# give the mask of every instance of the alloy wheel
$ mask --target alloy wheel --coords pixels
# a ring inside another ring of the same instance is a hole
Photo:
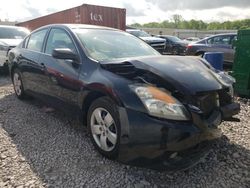
[[[17,95],[20,96],[22,93],[22,84],[20,76],[16,71],[13,76],[13,81],[14,89]]]
[[[115,147],[117,143],[117,139],[118,135],[117,128],[114,120],[110,113],[105,109],[103,108],[97,108],[92,112],[90,122],[91,133],[93,137],[95,142],[98,146],[98,147],[104,151],[108,152],[113,150]]]

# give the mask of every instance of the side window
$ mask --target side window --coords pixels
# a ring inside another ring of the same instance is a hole
[[[74,52],[76,52],[76,49],[73,42],[69,36],[64,30],[60,29],[51,29],[47,42],[45,52],[47,54],[52,54],[52,51],[56,48],[68,48],[72,50]]]
[[[207,44],[213,44],[213,38],[211,38],[207,40]]]
[[[218,37],[214,37],[210,39],[208,39],[208,44],[223,45],[229,45],[230,43],[230,36],[216,36]]]
[[[42,51],[42,47],[43,43],[47,30],[48,29],[44,29],[44,30],[39,31],[32,34],[31,35],[27,45],[27,49],[28,49],[40,52]]]
[[[221,42],[221,44],[228,45],[229,45],[231,40],[231,36],[223,36]]]

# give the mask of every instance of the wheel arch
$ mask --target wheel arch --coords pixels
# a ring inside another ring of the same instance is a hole
[[[93,102],[99,98],[104,97],[105,97],[105,96],[110,98],[110,99],[114,101],[114,103],[118,105],[119,106],[121,106],[122,105],[119,99],[104,92],[98,91],[92,91],[90,92],[86,95],[82,101],[82,107],[81,105],[82,113],[82,119],[81,119],[84,125],[87,125],[87,114],[90,107]]]
[[[207,51],[200,50],[196,52],[195,55],[198,56],[202,55],[203,56],[206,52]]]
[[[13,74],[15,69],[18,69],[18,67],[15,63],[12,67],[11,65],[10,71],[10,75],[12,82],[13,80]]]

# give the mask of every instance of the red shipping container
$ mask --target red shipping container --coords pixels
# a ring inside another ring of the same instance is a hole
[[[22,22],[15,24],[18,26],[22,26],[27,28],[31,31],[36,29],[42,26],[50,24],[64,23],[87,24],[104,26],[125,30],[126,26],[126,9],[117,8],[93,5],[83,4],[83,5],[65,10],[48,15],[44,16],[34,19],[28,21]]]

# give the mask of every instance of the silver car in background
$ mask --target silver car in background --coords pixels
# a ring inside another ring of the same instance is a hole
[[[13,48],[19,44],[23,39],[24,37],[30,33],[28,29],[22,27],[12,26],[8,26],[0,25],[0,70],[6,70],[7,68],[7,62],[8,54],[9,50]]]
[[[223,52],[224,63],[225,64],[223,65],[232,66],[234,59],[234,55],[235,51],[233,47],[233,43],[237,38],[237,34],[235,33],[223,33],[225,34],[220,34],[208,37],[201,40],[200,41],[189,44],[186,51],[186,55],[197,55],[202,56],[207,52]]]

